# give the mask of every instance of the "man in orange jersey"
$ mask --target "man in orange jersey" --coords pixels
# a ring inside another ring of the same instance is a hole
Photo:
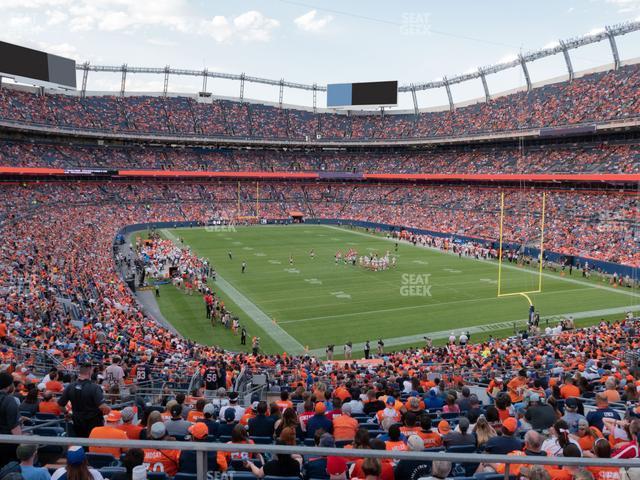
[[[421,430],[417,433],[422,439],[424,443],[425,449],[436,448],[442,446],[442,436],[437,432],[432,430],[432,421],[431,417],[427,414],[423,414],[420,418],[420,424]]]
[[[174,476],[178,471],[180,456],[180,450],[169,450],[163,449],[149,448],[144,450],[144,463],[148,465],[148,472],[164,472],[169,476]],[[151,426],[150,433],[150,438],[157,441],[167,438],[166,429],[163,423],[157,422]]]
[[[121,420],[121,412],[113,410],[104,418],[106,422],[105,426],[98,426],[93,428],[89,436],[89,439],[104,439],[125,440],[129,439],[126,433],[118,428]],[[91,446],[88,450],[92,453],[96,453],[109,454],[113,455],[115,459],[119,459],[121,454],[126,450],[119,447],[109,447]]]
[[[342,415],[338,416],[334,416],[332,421],[333,425],[334,437],[336,441],[352,441],[355,437],[356,432],[359,427],[358,421],[351,417],[352,410],[349,404],[342,405]]]
[[[516,377],[509,381],[507,385],[507,390],[513,404],[521,402],[523,399],[524,391],[528,383],[527,375],[527,371],[525,369],[521,369]]]
[[[140,440],[140,433],[143,429],[143,427],[139,425],[134,424],[133,421],[135,417],[135,413],[133,407],[126,407],[121,411],[121,415],[122,423],[116,427],[125,432],[128,438],[132,440]]]
[[[43,400],[39,403],[38,408],[39,413],[48,413],[56,415],[62,415],[62,408],[58,405],[57,401],[53,399],[53,395],[52,392],[45,392],[43,395]]]
[[[575,385],[575,381],[572,375],[566,375],[564,384],[560,388],[560,394],[563,399],[567,399],[573,397],[579,398],[581,395],[580,389]]]

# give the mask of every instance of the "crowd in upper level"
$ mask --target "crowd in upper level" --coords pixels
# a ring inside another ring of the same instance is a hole
[[[550,84],[524,92],[515,93],[450,111],[428,112],[417,115],[403,114],[350,115],[335,113],[315,114],[309,111],[228,100],[215,100],[211,103],[199,103],[190,97],[112,96],[88,96],[84,98],[61,94],[39,95],[5,88],[0,91],[0,118],[27,123],[111,132],[165,134],[192,136],[218,136],[306,140],[319,138],[328,139],[397,139],[456,136],[591,123],[634,118],[640,114],[640,65],[628,65],[619,69],[586,75],[573,81]]]

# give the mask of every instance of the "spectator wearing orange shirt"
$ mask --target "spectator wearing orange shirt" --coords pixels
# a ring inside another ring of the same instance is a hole
[[[187,421],[193,423],[198,421],[204,419],[204,414],[203,409],[206,404],[206,400],[201,398],[197,400],[195,408],[190,410],[187,415]]]
[[[607,398],[609,402],[620,402],[621,398],[619,393],[616,388],[616,381],[614,377],[609,377],[605,382],[605,389],[603,393]]]
[[[351,406],[348,404],[344,404],[341,409],[342,415],[334,417],[332,421],[333,425],[333,432],[335,441],[352,441],[355,437],[356,432],[359,428],[359,424],[357,420],[351,417]]]
[[[567,399],[573,397],[579,398],[581,395],[580,389],[575,385],[575,381],[572,375],[567,375],[565,379],[564,385],[560,389],[560,394],[563,399]]]
[[[594,480],[616,480],[620,479],[620,467],[593,466],[585,468],[592,473]],[[588,451],[584,453],[585,457],[608,459],[611,458],[611,447],[609,442],[603,438],[598,438],[594,444],[593,449],[593,453]]]
[[[53,394],[49,390],[43,394],[43,400],[39,403],[38,408],[39,413],[49,413],[54,415],[58,415],[58,416],[62,414],[62,408],[58,405],[57,401],[53,399]]]
[[[132,440],[140,440],[140,434],[144,427],[132,423],[135,417],[135,413],[132,407],[125,407],[121,412],[122,424],[118,425],[117,428],[125,432],[128,438]]]
[[[528,383],[527,375],[527,371],[525,369],[521,369],[518,373],[518,376],[517,376],[508,382],[507,387],[508,393],[512,403],[518,403],[522,401],[524,395],[524,391]]]
[[[170,477],[174,476],[178,471],[180,456],[180,450],[171,450],[150,448],[144,450],[144,463],[146,464],[149,472],[164,472]],[[160,440],[169,439],[172,437],[167,437],[167,433],[165,425],[161,422],[157,422],[152,425],[150,429],[150,437],[154,440]]]
[[[280,400],[275,402],[278,406],[280,408],[281,412],[283,412],[288,408],[293,408],[293,403],[289,398],[289,392],[283,390],[280,394]]]
[[[53,392],[56,393],[60,393],[64,390],[64,386],[62,382],[58,381],[58,371],[52,371],[49,375],[50,380],[45,383],[45,391]]]
[[[127,440],[128,436],[125,432],[118,428],[122,416],[120,411],[113,410],[105,417],[106,425],[104,426],[93,427],[89,436],[89,439],[104,439]],[[115,459],[119,459],[121,454],[126,450],[124,448],[116,447],[109,447],[92,446],[88,449],[92,453],[96,453],[109,454],[113,455]]]
[[[434,432],[432,429],[432,420],[430,416],[425,414],[420,417],[420,424],[421,430],[417,433],[422,439],[424,443],[426,449],[435,448],[442,446],[442,437],[439,432]]]

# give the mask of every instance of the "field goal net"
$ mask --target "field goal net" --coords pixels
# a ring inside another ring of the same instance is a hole
[[[521,295],[525,297],[532,306],[529,294],[542,293],[542,272],[544,261],[544,240],[546,205],[546,193],[528,190],[517,190],[506,193],[501,191],[500,200],[497,296],[502,297]],[[525,268],[535,268],[536,275],[522,275],[521,270]]]

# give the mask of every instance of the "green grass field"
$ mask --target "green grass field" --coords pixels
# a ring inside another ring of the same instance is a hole
[[[382,255],[388,250],[394,253],[394,243],[380,236],[369,235],[361,231],[324,226],[292,225],[236,227],[236,231],[210,232],[200,229],[162,230],[163,235],[174,240],[181,238],[200,256],[207,257],[215,266],[220,279],[211,285],[232,311],[238,315],[250,334],[260,336],[263,350],[269,353],[299,353],[308,347],[313,354],[323,354],[326,344],[336,344],[336,354],[347,340],[354,343],[354,352],[360,351],[362,341],[371,340],[373,348],[378,338],[383,338],[388,350],[423,344],[422,336],[428,335],[440,342],[452,331],[472,330],[472,341],[492,335],[505,336],[513,333],[513,322],[525,322],[529,302],[522,296],[496,298],[498,263],[456,256],[403,243],[399,245],[397,267],[385,271],[375,272],[333,261],[336,251],[354,248],[361,254],[375,251]],[[529,295],[546,323],[546,318],[572,314],[580,325],[586,325],[604,318],[623,318],[625,310],[639,310],[640,295],[625,288],[614,289],[603,283],[584,279],[575,272],[569,279],[545,272],[543,279],[543,293]],[[212,328],[205,316],[202,299],[198,296],[188,297],[169,284],[162,288],[159,306],[164,316],[184,335],[205,344],[217,344],[229,349],[240,350],[239,339],[221,327]],[[507,264],[503,269],[502,288],[508,292],[537,290],[538,277],[535,271]],[[242,260],[247,262],[247,273],[241,274]],[[315,250],[315,259],[309,256],[310,249]],[[294,259],[293,265],[288,264],[290,254]]]

